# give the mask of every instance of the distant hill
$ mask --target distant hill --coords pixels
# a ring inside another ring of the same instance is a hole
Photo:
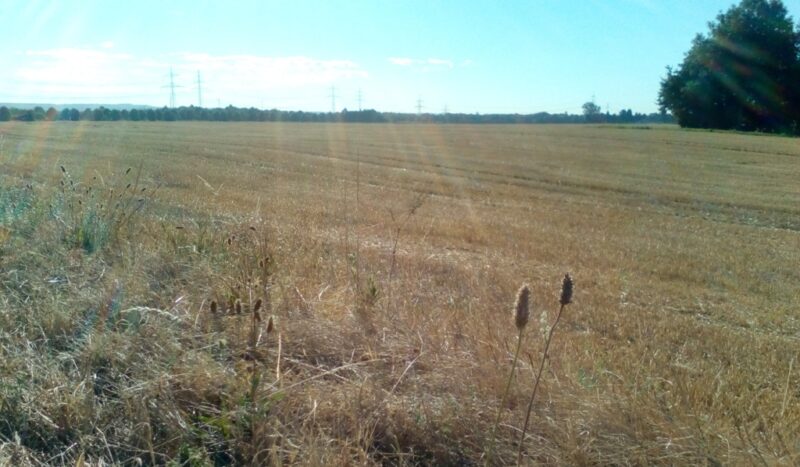
[[[79,110],[90,109],[94,109],[102,106],[103,107],[110,110],[131,110],[135,109],[142,110],[153,109],[158,108],[153,106],[123,103],[119,104],[104,104],[82,103],[55,104],[41,103],[0,103],[0,106],[5,106],[11,108],[15,108],[25,110],[32,109],[38,106],[44,108],[45,110],[52,107],[59,111],[65,108],[75,108]]]

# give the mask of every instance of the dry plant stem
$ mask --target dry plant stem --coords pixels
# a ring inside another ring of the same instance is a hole
[[[355,257],[356,296],[356,307],[358,307],[361,294],[360,271],[360,241],[357,226],[359,215],[360,189],[360,151],[356,151],[356,185],[355,208],[355,223],[354,230],[356,246]]]
[[[788,399],[792,370],[793,364],[795,359],[793,357],[789,365],[789,369],[786,382],[783,400],[780,414],[783,418],[786,408]]]
[[[396,229],[391,254],[391,261],[389,270],[388,279],[390,285],[394,274],[396,262],[396,255],[398,243],[400,238],[402,226],[398,226]]]
[[[524,328],[519,329],[517,345],[514,356],[510,373],[507,381],[505,390],[500,403],[490,437],[489,444],[486,452],[485,465],[490,466],[496,438],[496,433],[501,417],[504,408],[507,402],[511,387],[515,370],[517,364],[523,338]]]
[[[530,417],[533,405],[538,389],[541,378],[548,356],[549,348],[554,332],[566,305],[562,303],[555,321],[550,329],[546,340],[545,347],[538,372],[536,376],[534,387],[532,391],[527,410],[524,426],[520,436],[518,452],[517,465],[521,465],[524,441],[527,431],[529,425]]]

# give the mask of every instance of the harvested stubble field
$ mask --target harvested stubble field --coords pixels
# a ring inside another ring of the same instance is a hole
[[[671,127],[491,126],[79,122],[0,125],[0,465],[170,464],[175,465],[307,464],[316,465],[391,464],[481,465],[485,456],[518,339],[512,312],[517,288],[529,282],[532,294],[532,320],[525,330],[520,363],[500,418],[492,464],[514,463],[548,323],[556,317],[560,281],[566,271],[575,278],[575,295],[557,327],[523,446],[523,463],[584,465],[793,464],[800,462],[800,145],[796,139],[680,130]]]

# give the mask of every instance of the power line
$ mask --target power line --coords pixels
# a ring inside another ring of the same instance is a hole
[[[171,108],[175,108],[176,102],[175,91],[174,74],[172,68],[170,68],[170,106]]]
[[[421,98],[422,97],[418,97],[416,105],[417,113],[419,115],[421,115],[423,107],[423,102]]]
[[[331,100],[331,113],[336,113],[336,96],[335,87],[331,86],[330,96]]]
[[[198,107],[202,107],[202,84],[200,71],[198,69],[197,74],[197,87],[198,103]]]
[[[170,105],[171,109],[176,107],[176,100],[175,87],[182,87],[179,85],[175,85],[174,74],[172,67],[170,67],[169,80],[169,84],[161,87],[168,87],[170,90]]]
[[[361,88],[359,88],[358,93],[358,110],[359,112],[362,111],[362,93]]]

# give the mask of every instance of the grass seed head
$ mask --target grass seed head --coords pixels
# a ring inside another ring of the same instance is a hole
[[[216,301],[212,301],[210,307],[210,312],[216,314],[217,312],[217,303]]]
[[[267,326],[267,333],[272,333],[274,330],[274,321],[272,316],[270,316]]]
[[[530,315],[530,291],[529,287],[526,283],[518,291],[515,307],[515,324],[518,330],[522,330],[528,323]]]
[[[561,305],[566,305],[571,303],[573,292],[573,280],[569,274],[565,274],[562,284],[560,302]]]
[[[262,299],[259,298],[256,302],[253,308],[254,312],[258,312],[260,309],[262,305]]]

